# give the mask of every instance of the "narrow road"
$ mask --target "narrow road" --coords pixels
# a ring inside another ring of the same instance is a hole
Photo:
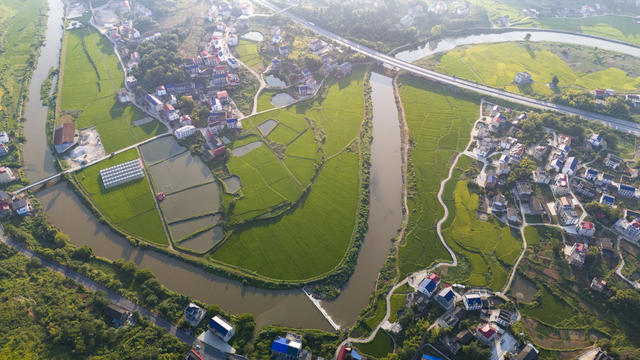
[[[23,255],[29,258],[39,258],[43,266],[61,274],[92,291],[100,291],[105,293],[107,299],[112,304],[131,312],[137,311],[152,324],[161,328],[171,335],[175,336],[181,341],[193,347],[200,346],[202,352],[214,359],[229,359],[231,354],[224,353],[202,342],[178,328],[173,324],[157,315],[125,298],[100,284],[58,263],[43,257],[25,246],[24,244],[8,238],[4,233],[4,229],[0,225],[0,242],[14,249]],[[232,357],[239,358],[238,354]]]
[[[622,270],[625,264],[625,263],[620,247],[621,238],[619,236],[617,239],[617,249],[620,260],[620,262],[618,266],[615,271],[617,275],[631,286],[636,289],[640,289],[640,284],[636,281],[631,280],[627,278],[622,274]]]

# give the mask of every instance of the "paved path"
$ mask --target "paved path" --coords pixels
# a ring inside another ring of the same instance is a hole
[[[438,82],[516,103],[544,110],[548,110],[578,116],[591,121],[598,121],[619,130],[640,136],[640,124],[600,114],[536,99],[462,79],[426,69],[408,62],[403,61],[379,52],[319,27],[313,23],[273,4],[267,0],[253,0],[264,6],[289,17],[295,22],[320,35],[332,40],[336,43],[351,49],[373,59],[413,74]],[[575,34],[579,37],[583,34]]]
[[[621,251],[620,246],[621,237],[617,237],[617,249],[620,260],[620,262],[617,268],[616,269],[616,274],[627,283],[634,288],[639,289],[640,289],[640,284],[636,281],[631,280],[627,278],[622,274],[622,270],[625,264],[625,262]]]
[[[148,310],[136,304],[98,283],[58,263],[43,257],[28,248],[22,243],[10,239],[4,234],[4,230],[0,225],[0,242],[16,250],[28,258],[37,258],[41,260],[42,265],[71,279],[83,286],[92,291],[101,291],[105,293],[107,299],[110,303],[128,311],[133,312],[137,311],[153,324],[163,329],[183,342],[193,347],[200,346],[202,352],[214,359],[228,359],[231,355],[220,351],[200,341],[183,331],[179,329],[173,324]],[[239,358],[236,354],[234,357]]]

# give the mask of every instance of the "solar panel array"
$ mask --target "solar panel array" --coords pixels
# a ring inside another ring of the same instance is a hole
[[[133,180],[144,177],[143,169],[139,159],[135,159],[124,163],[100,170],[100,175],[105,189],[113,187]]]

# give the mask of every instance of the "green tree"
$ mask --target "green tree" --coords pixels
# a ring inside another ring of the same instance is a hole
[[[559,79],[555,74],[552,79],[552,82],[551,83],[554,88],[557,88],[559,83]]]
[[[468,345],[463,346],[461,350],[461,358],[468,360],[485,360],[490,359],[491,355],[491,351],[489,349],[481,347],[477,342],[478,341],[474,341]]]
[[[179,106],[182,113],[185,114],[190,115],[196,106],[196,103],[191,97],[183,96],[179,98],[178,106]]]

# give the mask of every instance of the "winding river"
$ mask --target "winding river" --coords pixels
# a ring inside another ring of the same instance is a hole
[[[112,259],[124,259],[135,262],[138,266],[151,270],[162,284],[173,290],[208,303],[214,303],[232,312],[250,312],[255,314],[258,328],[270,324],[331,330],[328,322],[300,290],[276,291],[254,288],[216,276],[175,259],[152,251],[143,251],[134,247],[97,220],[83,205],[65,182],[36,194],[54,223],[67,233],[75,244],[91,246],[96,255]],[[361,309],[366,306],[380,269],[391,247],[391,240],[401,223],[401,174],[400,131],[390,78],[374,73],[371,78],[373,109],[373,135],[369,229],[362,247],[354,274],[337,300],[321,303],[336,322],[344,327],[352,325]],[[28,177],[34,181],[56,172],[54,158],[46,145],[45,126],[47,109],[41,103],[39,97],[41,83],[46,78],[49,68],[58,66],[64,12],[62,0],[49,0],[50,9],[45,42],[29,88],[29,100],[26,106],[24,132],[27,142],[24,148],[24,162]],[[416,50],[401,52],[396,57],[410,61],[463,44],[520,40],[528,33],[532,34],[531,41],[561,41],[616,51],[640,57],[640,49],[588,37],[549,32],[515,31],[501,34],[475,35],[454,39],[443,39],[433,50],[426,46]]]

